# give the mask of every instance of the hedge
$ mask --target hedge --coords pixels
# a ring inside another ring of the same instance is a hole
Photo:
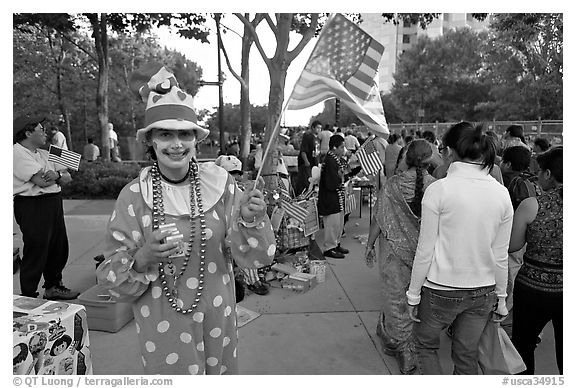
[[[140,162],[103,162],[99,161],[91,162],[81,161],[79,171],[71,171],[72,181],[62,186],[62,194],[65,199],[116,199],[123,187],[138,176],[139,172],[143,166],[152,164],[146,161]]]

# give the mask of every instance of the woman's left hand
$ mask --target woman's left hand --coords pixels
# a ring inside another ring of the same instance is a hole
[[[255,220],[264,216],[266,208],[266,203],[263,195],[261,191],[257,189],[253,189],[253,190],[245,192],[240,202],[240,214],[244,221],[249,222],[254,222]]]

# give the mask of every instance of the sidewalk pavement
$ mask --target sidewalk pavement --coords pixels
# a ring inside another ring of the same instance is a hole
[[[239,329],[239,365],[241,374],[328,375],[356,374],[375,375],[400,374],[395,359],[383,353],[375,331],[381,300],[380,280],[377,268],[367,268],[363,258],[364,246],[354,237],[369,233],[368,206],[364,204],[361,219],[358,210],[354,212],[346,226],[346,235],[341,244],[351,251],[343,260],[327,258],[326,280],[304,294],[285,289],[272,288],[266,297],[248,293],[241,305],[262,315]],[[69,260],[63,274],[65,284],[72,289],[82,292],[96,284],[94,257],[103,252],[106,225],[114,205],[114,200],[65,200],[64,206],[70,249]],[[89,331],[94,374],[115,375],[143,374],[134,320],[116,333]],[[554,355],[553,330],[550,324],[545,328],[542,341],[536,350],[536,374],[558,374]],[[449,338],[443,335],[440,353],[442,368],[447,375],[452,372]],[[19,294],[19,281],[17,273],[13,279],[13,294]],[[15,246],[22,246],[17,234],[14,239]],[[19,234],[18,226],[14,221],[14,232]]]

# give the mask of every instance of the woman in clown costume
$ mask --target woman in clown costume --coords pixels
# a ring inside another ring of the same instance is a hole
[[[108,226],[105,260],[97,269],[98,281],[120,300],[132,300],[144,370],[150,374],[238,374],[236,310],[232,264],[224,253],[229,246],[236,263],[242,267],[258,268],[270,264],[276,249],[275,240],[262,193],[257,190],[240,191],[231,176],[223,169],[213,163],[197,163],[193,157],[196,143],[208,136],[208,130],[197,125],[191,97],[180,89],[174,75],[160,64],[148,64],[131,75],[130,86],[146,103],[145,126],[137,132],[137,139],[146,143],[155,162],[153,166],[144,168],[136,179],[123,188],[118,198]]]

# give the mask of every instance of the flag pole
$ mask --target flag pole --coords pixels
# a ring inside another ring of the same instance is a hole
[[[258,180],[260,176],[267,157],[269,153],[271,144],[273,143],[279,131],[280,122],[288,106],[294,92],[294,89],[299,80],[297,80],[292,89],[291,93],[289,97],[286,101],[274,127],[273,132],[269,140],[264,153],[263,153],[261,165],[257,173],[255,180],[254,187],[256,187]],[[310,55],[311,56],[322,35],[324,31],[323,27],[319,35],[314,47]],[[324,27],[331,21],[335,14],[330,14],[324,26]],[[309,57],[304,67],[304,69],[310,60],[310,57]]]

